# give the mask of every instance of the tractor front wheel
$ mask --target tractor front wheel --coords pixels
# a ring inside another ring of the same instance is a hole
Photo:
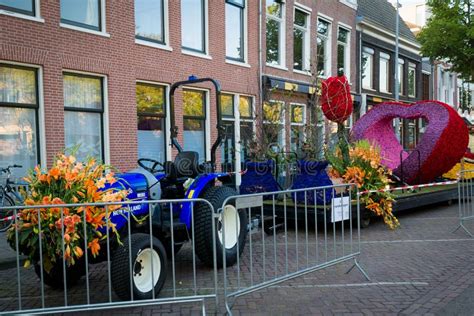
[[[205,203],[199,203],[195,210],[195,238],[196,252],[201,261],[212,267],[214,264],[213,247],[216,246],[216,261],[218,267],[222,267],[224,260],[223,256],[225,250],[225,262],[226,266],[231,266],[235,264],[242,253],[245,246],[247,235],[248,218],[245,210],[238,210],[235,206],[234,200],[223,206],[224,201],[229,197],[237,195],[237,192],[231,188],[223,186],[211,187],[204,192],[201,197],[210,202],[216,212],[222,208],[222,211],[215,217],[209,205]],[[213,229],[211,225],[215,225],[215,231],[214,240],[212,233]]]
[[[123,240],[123,244],[115,251],[112,257],[111,273],[112,285],[116,294],[123,300],[149,299],[153,299],[153,291],[156,298],[163,286],[166,278],[167,268],[167,259],[165,250],[160,240],[154,237],[150,241],[150,236],[146,234],[136,233]]]

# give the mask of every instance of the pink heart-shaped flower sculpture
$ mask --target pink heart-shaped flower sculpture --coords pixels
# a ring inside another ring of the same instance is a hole
[[[382,163],[393,171],[395,175],[401,176],[402,168],[404,180],[408,183],[426,183],[432,181],[437,177],[450,170],[463,156],[468,145],[469,139],[468,129],[465,122],[451,106],[437,101],[422,101],[411,105],[394,102],[383,103],[376,106],[356,122],[352,130],[352,140],[358,140],[365,139],[381,148]],[[415,119],[424,119],[428,124],[424,134],[414,151],[409,154],[404,152],[402,165],[399,157],[403,149],[395,134],[392,123],[394,118]]]

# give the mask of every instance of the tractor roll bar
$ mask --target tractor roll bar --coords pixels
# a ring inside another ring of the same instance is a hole
[[[215,164],[216,158],[216,151],[222,142],[224,129],[221,123],[221,114],[220,99],[221,89],[220,84],[217,80],[210,78],[202,78],[200,79],[193,76],[190,76],[188,80],[177,82],[171,85],[170,90],[170,121],[171,125],[170,127],[171,145],[175,147],[179,152],[183,151],[182,147],[179,143],[177,139],[178,133],[178,128],[175,122],[174,95],[176,89],[183,85],[194,84],[204,82],[211,82],[214,86],[216,90],[216,103],[217,125],[217,129],[218,133],[217,138],[211,148],[211,162],[213,169]]]

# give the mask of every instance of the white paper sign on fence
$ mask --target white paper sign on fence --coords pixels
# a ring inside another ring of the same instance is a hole
[[[343,221],[344,220],[348,220],[350,215],[349,213],[350,209],[350,197],[348,196],[342,196],[344,197],[333,198],[332,201],[332,212],[331,221],[332,223],[337,222]]]

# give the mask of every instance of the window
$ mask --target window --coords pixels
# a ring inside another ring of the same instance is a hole
[[[181,0],[181,21],[182,47],[187,50],[203,53],[206,53],[206,15],[205,0]]]
[[[373,89],[373,60],[374,50],[370,48],[366,47],[363,47],[362,60],[362,82],[363,88],[368,89]]]
[[[137,111],[138,119],[138,158],[152,158],[162,162],[166,161],[165,121],[166,113],[166,86],[154,85],[146,83],[136,83],[136,90]]]
[[[263,127],[264,145],[270,146],[270,148],[276,151],[279,151],[285,147],[284,110],[284,103],[279,101],[271,101],[269,102],[264,102],[263,107],[263,117],[264,123]]]
[[[243,62],[245,58],[244,49],[245,51],[244,42],[244,18],[245,0],[226,0],[225,8],[226,30],[226,58],[233,60],[239,61]]]
[[[164,0],[151,1],[143,0],[135,0],[135,34],[137,39],[150,41],[162,44],[166,44],[165,33]]]
[[[326,77],[330,76],[330,64],[331,60],[330,53],[330,30],[331,24],[324,20],[319,18],[317,24],[317,71],[319,76]]]
[[[304,130],[305,125],[306,121],[306,109],[304,105],[292,104],[291,107],[291,137],[290,135],[291,141],[291,146],[290,150],[293,152],[299,152],[303,145],[305,139]]]
[[[221,111],[223,119],[223,125],[225,129],[225,138],[221,148],[222,170],[225,171],[235,171],[235,167],[234,163],[244,162],[248,157],[248,151],[250,144],[250,142],[253,138],[253,126],[252,103],[252,98],[248,96],[229,94],[221,94]],[[235,130],[240,128],[240,133],[236,136]],[[236,154],[237,151],[241,151],[239,159]],[[235,107],[235,103],[238,99],[238,108]],[[235,110],[239,112],[238,119]],[[239,144],[239,146],[235,145],[236,140]]]
[[[389,91],[389,71],[390,67],[389,63],[390,59],[390,55],[382,52],[380,54],[380,75],[379,79],[380,87],[380,91],[383,92],[388,93]]]
[[[294,19],[294,26],[293,30],[294,40],[293,59],[294,57],[293,68],[296,70],[305,71],[309,71],[309,41],[308,18],[309,15],[305,12],[295,8]]]
[[[79,74],[72,74],[68,73],[63,75],[64,89],[64,107],[65,111],[64,115],[65,143],[66,148],[77,148],[76,157],[80,160],[84,160],[90,156],[102,160],[104,159],[103,129],[103,115],[104,111],[103,90],[103,78]]]
[[[206,137],[205,133],[206,129],[205,125],[206,117],[206,92],[195,90],[183,90],[183,107],[184,111],[183,116],[183,121],[184,127],[183,138],[184,148],[188,151],[196,151],[199,155],[200,161],[205,161],[206,157]]]
[[[402,95],[403,95],[404,87],[403,88],[404,80],[404,60],[399,58],[398,61],[398,68],[399,82],[398,80],[399,86],[399,94]]]
[[[93,30],[100,31],[102,27],[101,22],[101,1],[105,0],[60,0],[61,14],[61,23],[72,25]]]
[[[409,65],[408,74],[408,96],[413,97],[417,96],[416,95],[416,65],[410,63]]]
[[[350,77],[349,64],[349,40],[350,32],[342,27],[339,27],[338,31],[337,54],[337,67],[338,73],[343,72],[348,78]]]
[[[35,16],[35,0],[0,0],[0,10],[2,9],[8,11],[14,12],[31,16]]]
[[[37,70],[32,68],[23,67],[0,64],[0,165],[5,166],[12,164],[20,164],[24,168],[12,170],[15,176],[22,176],[26,175],[27,171],[35,166],[39,161],[38,134],[38,112],[39,104],[38,99],[37,76]]]
[[[284,55],[285,48],[284,47],[284,5],[280,1],[274,0],[266,0],[266,60],[267,64],[285,66]]]

